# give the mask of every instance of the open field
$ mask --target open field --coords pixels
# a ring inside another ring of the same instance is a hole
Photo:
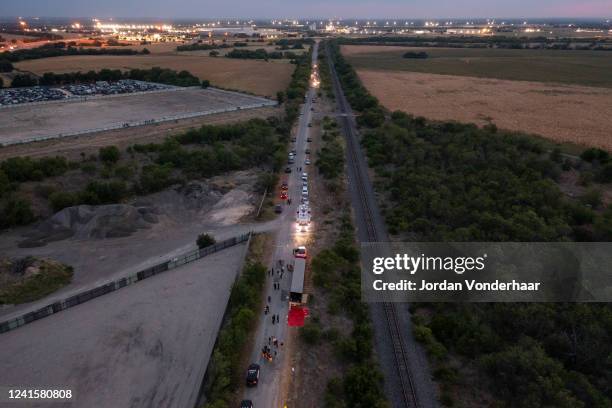
[[[495,123],[499,128],[538,134],[559,142],[570,142],[612,150],[612,90],[578,86],[547,84],[535,82],[511,81],[418,73],[365,70],[360,68],[358,75],[372,94],[378,98],[385,107],[391,110],[399,110],[433,119],[472,122],[482,125],[491,122]]]
[[[187,70],[201,79],[209,79],[214,86],[243,91],[266,96],[275,96],[277,92],[286,89],[289,83],[294,67],[288,60],[264,61],[209,57],[205,55],[184,55],[167,50],[163,53],[147,55],[117,56],[108,55],[102,56],[67,56],[25,61],[15,64],[19,70],[41,75],[45,72],[65,73],[66,72],[98,70],[105,68],[126,70],[134,68],[147,69],[157,66],[179,71]]]
[[[48,387],[52,385],[71,390],[75,397],[72,402],[61,406],[129,407],[191,407],[195,405],[199,390],[225,309],[232,285],[242,262],[245,246],[239,245],[111,293],[2,335],[0,384],[25,384],[38,388]],[[24,404],[30,407],[60,406],[46,402]]]
[[[349,45],[342,47],[342,52],[356,69],[367,69],[405,71],[438,74],[542,82],[552,82],[612,88],[612,52],[600,51],[534,50],[474,49],[403,47],[397,46]],[[408,51],[427,52],[429,59],[406,59],[401,56]]]
[[[97,154],[100,147],[114,145],[122,149],[137,143],[148,143],[159,142],[168,136],[191,128],[195,128],[204,125],[216,125],[248,120],[254,118],[264,118],[281,115],[284,111],[279,107],[264,107],[262,108],[235,111],[153,124],[145,126],[118,129],[81,136],[68,137],[24,144],[9,145],[0,149],[0,160],[12,157],[20,156],[39,157],[60,155],[72,160],[78,160],[82,158],[81,154]]]
[[[68,134],[92,132],[102,128],[122,127],[124,123],[134,127],[143,121],[157,121],[181,115],[195,115],[213,110],[224,111],[270,104],[270,100],[245,94],[222,91],[216,89],[184,88],[174,89],[153,93],[138,93],[99,97],[86,100],[68,101],[56,101],[39,105],[18,105],[0,109],[0,144],[10,144],[45,137],[62,137]]]

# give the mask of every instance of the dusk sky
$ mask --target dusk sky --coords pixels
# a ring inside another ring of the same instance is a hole
[[[596,17],[607,18],[612,17],[612,0],[514,0],[510,1],[480,0],[280,0],[142,0],[106,0],[100,1],[78,0],[0,0],[0,16],[97,17],[101,18],[114,17],[196,18],[213,18],[232,17],[239,18],[288,17],[389,18],[481,17],[513,18],[511,17]]]

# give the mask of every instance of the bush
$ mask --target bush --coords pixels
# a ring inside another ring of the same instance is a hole
[[[32,222],[35,218],[31,207],[31,203],[27,199],[12,196],[0,204],[0,228],[4,228],[22,225],[26,225]]]
[[[201,84],[201,88],[205,89],[209,87],[210,85],[210,81],[208,80],[202,80]]]
[[[143,193],[151,193],[159,191],[167,187],[172,184],[174,180],[171,178],[172,168],[168,165],[158,165],[154,164],[145,166],[142,169],[139,182],[139,191]]]
[[[14,68],[11,62],[6,60],[0,60],[0,72],[12,72]]]
[[[200,234],[198,237],[196,242],[199,249],[205,248],[215,244],[217,242],[216,241],[213,236],[212,236],[208,234]]]
[[[584,193],[580,198],[580,200],[583,204],[588,205],[595,209],[601,206],[602,202],[602,191],[596,188],[591,188]]]
[[[57,212],[65,208],[73,206],[78,204],[78,197],[74,193],[64,192],[57,191],[50,194],[49,199],[50,204],[54,212]]]
[[[34,78],[33,78],[28,74],[18,74],[13,77],[11,84],[12,87],[30,87],[38,85],[38,81]]]
[[[307,322],[300,330],[300,336],[303,341],[309,345],[315,345],[319,344],[322,334],[321,328],[319,324],[311,322]]]
[[[99,149],[99,159],[104,162],[107,163],[116,163],[120,158],[120,153],[119,149],[115,146],[106,146],[108,147],[103,147]]]
[[[412,59],[426,59],[428,58],[428,54],[425,52],[407,52],[403,54],[403,58]]]

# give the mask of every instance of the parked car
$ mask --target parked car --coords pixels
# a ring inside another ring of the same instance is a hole
[[[288,184],[285,182],[284,181],[281,185],[281,190],[288,190]]]
[[[310,159],[306,159],[305,161],[305,165],[310,165],[311,163]]]
[[[304,171],[301,175],[301,179],[304,181],[307,181],[308,179],[308,174],[305,172]]]
[[[306,149],[305,152],[307,155],[310,154],[310,150],[308,149]]]
[[[291,173],[292,171],[291,166],[290,168],[289,166],[285,168],[285,173]]]
[[[251,400],[242,400],[240,406],[240,408],[254,408],[254,406]]]
[[[312,138],[310,137],[308,137],[307,140],[307,142],[312,142]]]
[[[286,200],[288,197],[287,191],[281,191],[280,196],[280,197],[282,200]]]
[[[294,137],[292,137],[291,140],[292,142],[296,142],[296,138]]]
[[[260,372],[260,365],[254,363],[250,365],[249,366],[247,370],[246,381],[246,385],[249,386],[255,386],[258,384]]]
[[[282,213],[283,209],[282,211],[282,205],[278,204],[276,205],[275,206],[275,210],[274,208],[275,213],[279,214]]]
[[[312,123],[308,123],[308,127],[312,127]]]

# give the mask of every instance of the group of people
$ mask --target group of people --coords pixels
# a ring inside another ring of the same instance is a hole
[[[262,356],[268,360],[268,361],[272,361],[274,356],[275,358],[278,354],[279,346],[279,343],[281,348],[284,344],[283,342],[279,342],[277,338],[273,336],[272,336],[268,338],[268,344],[263,346],[262,349]],[[272,350],[271,346],[275,348]]]

